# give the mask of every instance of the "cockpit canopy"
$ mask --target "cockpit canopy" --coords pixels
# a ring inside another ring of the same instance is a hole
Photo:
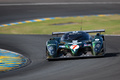
[[[80,41],[85,40],[89,40],[90,39],[90,35],[88,33],[81,31],[76,31],[72,32],[69,32],[65,34],[61,37],[61,41],[67,41],[76,40]]]

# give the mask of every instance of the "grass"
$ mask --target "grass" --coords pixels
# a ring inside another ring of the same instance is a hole
[[[0,34],[51,34],[52,32],[67,31],[76,31],[80,30],[81,25],[82,27],[82,29],[85,30],[91,30],[100,29],[104,29],[107,31],[103,34],[120,34],[120,15],[112,15],[110,16],[103,16],[99,17],[93,16],[89,17],[85,16],[87,17],[75,17],[61,18],[52,20],[48,20],[39,22],[27,23],[17,25],[2,27],[0,29]],[[78,24],[74,24],[60,25],[54,25],[52,24],[68,23],[70,22],[76,23]],[[82,20],[82,24],[81,22]]]

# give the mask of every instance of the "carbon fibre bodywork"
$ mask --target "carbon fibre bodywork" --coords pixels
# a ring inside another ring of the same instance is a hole
[[[54,37],[49,39],[46,43],[46,53],[47,59],[61,58],[70,57],[87,56],[85,55],[90,56],[103,56],[105,53],[105,40],[104,35],[103,35],[99,33],[98,33],[93,37],[90,36],[87,32],[83,31],[71,31],[73,32],[68,32],[62,35],[62,37]]]

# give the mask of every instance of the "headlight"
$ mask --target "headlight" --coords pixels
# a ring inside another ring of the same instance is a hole
[[[54,55],[55,51],[54,53],[54,47],[52,46],[48,46],[48,50],[50,55]]]
[[[99,48],[100,46],[100,44],[96,44],[96,47]]]
[[[53,49],[52,45],[51,47],[50,45],[48,48],[49,51],[52,51]]]

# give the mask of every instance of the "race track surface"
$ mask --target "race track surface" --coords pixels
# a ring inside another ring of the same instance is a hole
[[[0,24],[2,24],[16,22],[27,20],[35,19],[40,18],[52,17],[65,16],[71,16],[86,15],[101,14],[119,14],[120,12],[120,4],[85,4],[87,5],[83,4],[79,5],[80,4],[75,4],[73,5],[37,5],[33,6],[35,5],[19,6],[0,6]]]
[[[119,2],[119,0],[113,0],[115,1],[111,0],[0,0],[0,3],[10,3],[8,4],[13,3],[47,3],[60,2],[58,3],[63,2]]]
[[[49,35],[7,35],[1,34],[0,37],[0,48],[1,48],[17,52],[22,54],[27,57],[32,61],[29,65],[19,69],[12,71],[4,73],[0,73],[0,80],[119,80],[120,78],[120,63],[120,51],[119,47],[120,43],[120,36],[107,36],[105,37],[107,50],[105,57],[101,58],[94,58],[82,59],[66,60],[54,61],[50,61],[50,62],[46,60],[45,51],[45,44],[47,40],[51,37],[53,36]],[[110,4],[102,5],[104,4],[95,5],[97,4],[91,5],[86,5],[88,4],[84,5],[59,5],[35,6],[0,6],[0,24],[1,24],[20,21],[32,19],[37,18],[63,16],[72,16],[81,15],[100,14],[115,14],[120,13],[120,5],[116,4]]]
[[[96,58],[80,59],[70,60],[52,61],[47,61],[45,55],[45,42],[52,36],[48,35],[0,35],[0,47],[6,49],[18,52],[19,53],[21,53],[31,59],[31,64],[25,67],[12,71],[5,73],[0,74],[0,80],[16,80],[14,79],[23,80],[63,80],[103,80],[119,80],[120,76],[119,77],[120,72],[119,65],[120,67],[119,61],[120,63],[120,52],[119,47],[120,41],[119,43],[120,37],[118,36],[119,37],[112,36],[114,37],[108,36],[105,37],[107,44],[106,42],[107,51],[105,57],[101,58]]]

